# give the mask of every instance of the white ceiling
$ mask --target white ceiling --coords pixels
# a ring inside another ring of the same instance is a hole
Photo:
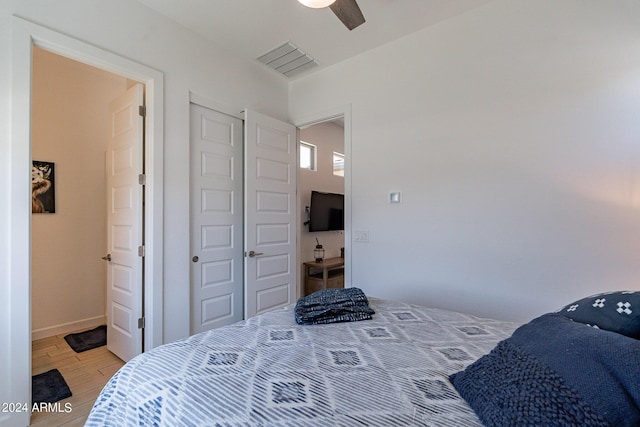
[[[310,9],[293,0],[138,0],[139,2],[247,59],[252,60],[287,41],[317,60],[319,66],[299,75],[308,74],[462,13],[493,0],[358,0],[359,5],[366,19],[365,23],[352,31],[347,30],[330,9]]]

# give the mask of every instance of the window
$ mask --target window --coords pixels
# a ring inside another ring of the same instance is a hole
[[[336,176],[340,176],[344,177],[344,163],[345,159],[344,154],[333,152],[333,174]]]
[[[299,166],[301,169],[305,169],[315,171],[316,169],[316,155],[317,147],[314,145],[300,140],[300,155]]]

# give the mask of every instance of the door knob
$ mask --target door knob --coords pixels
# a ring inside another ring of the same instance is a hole
[[[102,257],[101,259],[105,260],[110,262],[112,260],[111,255],[112,254],[107,254],[107,255]]]
[[[264,254],[260,252],[256,252],[252,250],[250,252],[249,250],[248,256],[252,258],[260,255],[262,255]]]
[[[192,262],[197,263],[199,261],[199,257],[197,256],[193,256],[192,258]]]

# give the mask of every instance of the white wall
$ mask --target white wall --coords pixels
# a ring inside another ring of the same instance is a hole
[[[56,214],[32,214],[32,338],[36,339],[99,325],[105,321],[106,266],[101,257],[105,255],[106,243],[105,155],[109,125],[107,112],[109,103],[127,90],[127,79],[36,48],[34,52],[32,112],[32,159],[55,162],[55,180]]]
[[[343,194],[345,190],[344,177],[333,175],[333,151],[344,154],[344,129],[340,126],[330,122],[324,122],[300,130],[300,139],[304,141],[317,146],[317,165],[316,170],[309,170],[299,169],[298,178],[299,210],[302,224],[306,219],[305,207],[310,205],[311,190]],[[301,263],[306,261],[313,260],[316,243],[316,238],[324,246],[326,258],[336,257],[340,256],[340,250],[344,245],[344,234],[340,231],[308,232],[308,226],[302,225],[299,230],[299,238],[300,250],[299,259]]]
[[[169,341],[186,336],[189,332],[189,129],[189,91],[214,101],[228,112],[238,113],[245,107],[282,119],[288,118],[287,80],[252,61],[239,60],[231,54],[139,4],[128,0],[113,0],[108,2],[97,0],[3,0],[0,4],[0,111],[0,215],[0,318],[0,338],[3,343],[15,342],[11,334],[11,237],[11,151],[12,56],[11,45],[12,15],[16,15],[51,29],[164,72],[164,191],[164,306],[164,340]],[[15,382],[11,375],[13,362],[9,344],[0,347],[0,401],[12,401],[8,384]]]
[[[499,0],[307,77],[290,83],[290,113],[294,118],[348,103],[352,105],[352,230],[369,230],[370,243],[353,243],[352,283],[373,296],[399,299],[475,313],[479,315],[525,321],[579,297],[608,289],[640,289],[640,74],[640,3],[634,0],[601,1],[597,0]],[[402,191],[402,204],[387,203],[391,191]]]

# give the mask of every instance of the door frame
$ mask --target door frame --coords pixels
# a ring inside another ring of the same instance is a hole
[[[352,250],[351,230],[352,224],[352,169],[351,165],[352,151],[352,111],[351,104],[344,105],[313,113],[291,117],[293,125],[298,129],[330,121],[342,117],[344,120],[344,149],[345,161],[344,184],[344,243],[345,247],[344,264],[344,286],[348,287],[352,286]],[[300,282],[298,291],[299,295],[303,295],[303,289],[304,284]],[[297,277],[301,278],[301,267],[299,262],[298,265]],[[299,226],[297,233],[302,234],[302,223],[298,220]],[[298,254],[300,254],[300,239],[298,239],[297,248]],[[297,204],[299,207],[300,201],[300,194],[298,190]]]
[[[163,337],[162,275],[163,267],[163,152],[163,73],[128,59],[20,18],[12,16],[12,123],[10,200],[11,206],[10,229],[10,264],[11,294],[10,330],[12,345],[10,387],[12,391],[12,402],[30,402],[31,354],[31,232],[30,185],[31,143],[31,104],[32,48],[36,46],[57,54],[145,84],[147,113],[145,130],[146,146],[145,154],[146,172],[146,206],[144,224],[146,240],[144,297],[144,310],[146,318],[144,341],[148,349],[161,345]]]

